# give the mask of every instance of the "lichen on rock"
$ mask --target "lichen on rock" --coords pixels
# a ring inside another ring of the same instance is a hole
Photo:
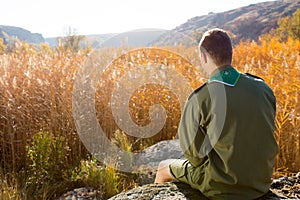
[[[188,185],[183,183],[177,182],[169,182],[162,184],[149,184],[134,188],[126,192],[123,192],[109,199],[110,200],[159,200],[163,199],[174,200],[207,200],[207,198],[199,191],[192,188]],[[271,189],[267,194],[256,200],[277,200],[286,199],[288,198],[278,193],[274,193]],[[297,197],[292,199],[298,199]]]
[[[138,187],[133,189],[126,192],[121,193],[109,199],[110,200],[133,200],[131,199],[138,200],[156,200],[160,199],[179,200],[195,199],[200,200],[206,200],[207,198],[201,194],[198,190],[195,190],[191,188],[187,185],[182,183],[174,182],[167,182],[169,183],[161,184],[150,184]]]

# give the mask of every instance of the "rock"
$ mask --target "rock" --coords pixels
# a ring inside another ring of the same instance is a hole
[[[182,152],[181,152],[178,140],[173,140],[169,141],[162,141],[146,149],[140,154],[138,159],[140,167],[138,172],[139,178],[139,186],[128,191],[125,191],[115,196],[110,198],[110,200],[131,200],[129,199],[138,200],[156,200],[160,199],[197,200],[207,199],[197,190],[193,189],[187,184],[175,182],[162,184],[153,184],[157,167],[160,161],[170,158],[182,158]],[[258,199],[261,200],[270,200],[293,199],[300,199],[300,172],[294,176],[288,177],[282,177],[278,179],[274,179],[270,187],[270,191],[264,196]],[[76,189],[63,196],[60,200],[71,199],[74,197],[77,199],[99,199],[97,195],[101,192],[88,188],[79,188],[81,189]],[[83,196],[78,195],[86,192],[88,195],[83,197]]]
[[[168,159],[176,159],[183,158],[183,154],[181,148],[180,149],[179,139],[176,139],[172,140],[165,140],[157,143],[149,147],[144,150],[136,157],[135,158],[137,166],[145,166],[150,168],[157,169],[157,167],[160,161]]]
[[[141,152],[138,156],[134,158],[136,160],[136,164],[138,167],[137,171],[139,175],[138,182],[139,185],[144,185],[146,184],[153,183],[158,165],[161,161],[168,159],[177,159],[184,158],[183,155],[181,148],[180,149],[179,139],[176,139],[172,140],[165,140],[157,143],[147,148]]]
[[[90,187],[81,187],[83,188],[78,188],[68,192],[63,195],[56,200],[59,200],[92,200],[101,199],[101,192]]]
[[[110,198],[109,200],[156,200],[160,199],[181,200],[208,200],[202,193],[197,190],[193,189],[188,185],[183,183],[175,182],[171,182],[163,184],[150,184],[138,187],[130,190],[126,192],[123,192],[115,196]],[[279,195],[275,193],[270,190],[267,194],[256,200],[277,200],[286,199],[286,197]]]
[[[278,179],[274,179],[272,182],[271,187],[271,191],[276,194],[281,195],[290,199],[290,198],[295,199],[300,199],[300,172],[295,175],[296,176],[286,177],[282,177]]]
[[[207,198],[197,190],[193,189],[188,185],[183,183],[175,182],[170,182],[163,184],[148,184],[134,188],[128,191],[125,191],[109,199],[110,200],[158,200],[162,199],[179,200],[207,200]],[[81,200],[85,200],[89,199],[92,200],[101,199],[100,192],[91,188],[78,188],[65,194],[61,196],[58,200],[70,200],[74,199]],[[294,194],[290,190],[290,196],[286,196],[282,194],[285,190],[286,185],[279,189],[271,188],[269,192],[265,195],[257,200],[271,200],[294,199],[300,199],[299,185],[296,188],[294,185],[294,189],[298,188],[298,190],[294,190]],[[299,183],[299,179],[295,182]]]
[[[189,200],[195,199],[199,200],[206,199],[200,192],[191,188],[187,185],[182,183],[166,183],[164,184],[150,184],[138,187],[133,189],[126,192],[123,192],[109,199],[110,200],[133,200],[131,199],[138,200],[157,200],[159,199],[182,200],[191,199]]]
[[[157,167],[160,161],[171,158],[184,158],[179,144],[179,140],[169,140],[160,142],[144,150],[138,159],[142,163],[139,163],[141,167],[139,169],[139,183],[140,187],[138,187],[110,198],[111,200],[126,199],[146,200],[149,199],[198,199],[207,199],[198,191],[193,189],[189,186],[183,183],[150,184],[148,183],[153,183],[155,176]],[[270,190],[267,194],[259,199],[262,200],[274,200],[292,198],[296,199],[300,198],[300,171],[296,176],[290,177],[284,177],[277,179],[273,180]]]

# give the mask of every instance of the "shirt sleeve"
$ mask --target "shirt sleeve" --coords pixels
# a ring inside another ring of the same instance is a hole
[[[205,133],[204,129],[200,126],[201,114],[201,112],[199,108],[200,103],[195,94],[192,94],[192,95],[186,103],[182,114],[178,130],[178,134],[180,142],[180,145],[183,151],[184,155],[190,162],[194,167],[201,165],[207,158],[206,156],[202,158],[199,152],[205,137]]]

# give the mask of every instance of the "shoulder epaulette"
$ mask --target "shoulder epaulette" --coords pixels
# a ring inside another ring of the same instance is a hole
[[[199,91],[205,86],[208,84],[206,83],[205,83],[199,87],[192,92],[188,98],[189,101],[191,97]]]
[[[254,78],[259,79],[263,81],[264,81],[264,79],[258,76],[250,74],[251,73],[244,73],[247,75]]]

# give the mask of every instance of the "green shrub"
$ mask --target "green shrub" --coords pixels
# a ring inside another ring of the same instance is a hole
[[[81,161],[81,162],[80,166],[73,171],[72,176],[72,180],[81,182],[84,186],[88,186],[101,191],[103,192],[104,199],[112,196],[118,193],[119,191],[118,184],[119,186],[120,180],[119,175],[117,171],[115,170],[114,166],[104,166],[98,162],[97,162],[96,158],[92,157],[91,159]]]
[[[70,179],[72,171],[72,167],[68,161],[68,155],[70,151],[67,142],[66,138],[62,136],[55,136],[51,133],[45,132],[38,132],[33,138],[33,140],[29,146],[27,146],[27,162],[29,163],[26,169],[26,175],[27,179],[26,184],[26,188],[27,196],[30,198],[46,199],[55,197],[59,192],[59,190],[64,189],[68,184],[71,180]]]

